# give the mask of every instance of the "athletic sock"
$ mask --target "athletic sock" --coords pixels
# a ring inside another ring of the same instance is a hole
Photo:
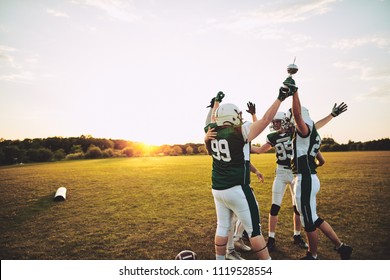
[[[268,237],[275,238],[275,232],[269,232]]]

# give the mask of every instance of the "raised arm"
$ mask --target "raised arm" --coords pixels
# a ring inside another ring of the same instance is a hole
[[[251,127],[250,131],[248,135],[248,142],[249,142],[256,138],[269,124],[270,123],[277,112],[280,106],[281,102],[285,100],[285,99],[288,95],[288,93],[285,88],[281,87],[279,90],[279,94],[278,97],[269,108],[265,113],[262,118],[254,122]]]
[[[294,93],[293,97],[292,108],[292,112],[294,117],[296,130],[303,136],[304,136],[308,135],[309,131],[309,129],[307,125],[303,119],[301,112],[301,105],[299,97],[298,90]]]
[[[217,96],[211,99],[210,104],[207,108],[210,108],[209,112],[206,118],[205,125],[206,126],[211,123],[215,122],[215,112],[225,95],[222,91],[217,92]]]
[[[252,118],[252,122],[253,122],[257,121],[256,110],[255,104],[251,102],[248,102],[247,104],[248,110],[246,110],[250,115],[251,113]]]
[[[318,121],[315,124],[316,129],[319,129],[326,125],[327,123],[335,117],[336,117],[347,110],[348,106],[343,101],[338,107],[336,102],[332,108],[332,112],[329,115]]]

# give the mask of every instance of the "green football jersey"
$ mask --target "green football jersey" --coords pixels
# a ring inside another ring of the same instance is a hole
[[[227,189],[239,185],[249,185],[250,174],[249,153],[250,144],[244,139],[249,131],[249,124],[246,124],[238,126],[217,126],[214,122],[205,128],[207,132],[208,127],[214,128],[217,133],[216,139],[210,141],[213,159],[212,182],[212,188],[220,190]]]
[[[276,158],[276,164],[284,166],[289,168],[291,167],[292,149],[292,138],[290,133],[281,133],[276,131],[267,135],[267,139],[266,140],[271,146],[275,148]]]
[[[292,166],[293,173],[298,174],[316,174],[316,165],[315,160],[321,144],[321,140],[320,136],[317,131],[313,122],[308,126],[310,134],[306,137],[302,137],[297,131],[294,132],[293,139],[293,157],[291,162]]]

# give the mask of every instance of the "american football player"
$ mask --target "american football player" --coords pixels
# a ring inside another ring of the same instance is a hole
[[[259,259],[270,259],[267,247],[261,231],[259,210],[258,205],[249,184],[250,172],[250,142],[262,132],[268,125],[277,111],[281,103],[287,96],[286,90],[280,88],[278,97],[266,112],[263,117],[252,124],[242,122],[242,113],[240,109],[233,104],[224,104],[219,106],[219,103],[224,96],[222,92],[218,93],[215,102],[213,110],[214,114],[212,117],[216,122],[208,124],[205,128],[206,133],[205,142],[208,152],[213,157],[212,180],[212,192],[215,204],[217,217],[217,227],[215,237],[215,252],[217,260],[225,259],[226,247],[228,240],[228,233],[231,228],[231,223],[233,212],[242,223],[250,238],[252,250],[255,252]]]
[[[340,254],[341,259],[350,259],[353,249],[349,246],[341,241],[329,223],[324,220],[317,215],[316,196],[320,189],[320,182],[316,173],[316,164],[315,159],[321,144],[321,139],[307,109],[301,105],[298,93],[298,89],[295,85],[295,81],[290,77],[288,77],[289,82],[289,94],[292,95],[292,110],[295,126],[295,130],[293,134],[293,156],[291,161],[291,165],[294,175],[294,193],[296,205],[301,217],[302,226],[304,226],[308,242],[308,250],[306,256],[301,259],[312,260],[317,259],[318,243],[318,233],[317,229],[319,229],[332,241],[335,246],[335,250]]]
[[[250,150],[254,153],[264,153],[268,151],[273,147],[275,148],[277,167],[275,171],[275,177],[272,188],[272,203],[269,214],[268,235],[267,245],[270,252],[274,250],[276,243],[275,236],[278,219],[278,215],[286,188],[288,185],[291,193],[293,208],[293,223],[294,229],[293,242],[301,248],[307,248],[308,246],[301,236],[301,227],[300,216],[294,201],[293,184],[293,176],[290,163],[292,155],[292,141],[291,137],[294,130],[294,127],[291,121],[291,109],[288,116],[283,112],[278,112],[273,119],[270,128],[273,132],[267,135],[266,143],[260,147],[252,146]],[[347,105],[343,102],[338,107],[336,103],[329,114],[314,125],[318,129],[324,126],[332,119],[347,110]],[[254,102],[247,102],[248,109],[247,112],[251,114],[254,122],[256,119],[256,110]],[[318,153],[317,164],[319,166],[323,165],[325,161],[321,154],[322,153]]]

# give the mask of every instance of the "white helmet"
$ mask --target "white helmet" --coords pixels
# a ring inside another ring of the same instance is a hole
[[[238,125],[242,124],[242,120],[241,113],[240,109],[235,105],[230,103],[227,103],[220,105],[215,112],[215,114],[216,122],[218,126],[222,126],[227,122],[233,125]]]
[[[301,106],[301,113],[302,117],[305,122],[305,123],[310,124],[312,121],[309,114],[309,110],[305,107],[303,106]],[[286,116],[286,121],[290,121],[294,123],[296,122],[293,119],[292,108],[291,108],[287,111]]]
[[[269,127],[270,130],[273,131],[278,130],[282,128],[285,121],[285,116],[287,115],[283,112],[277,112],[274,117]],[[274,122],[275,121],[280,121],[281,123],[279,128],[275,127]]]

